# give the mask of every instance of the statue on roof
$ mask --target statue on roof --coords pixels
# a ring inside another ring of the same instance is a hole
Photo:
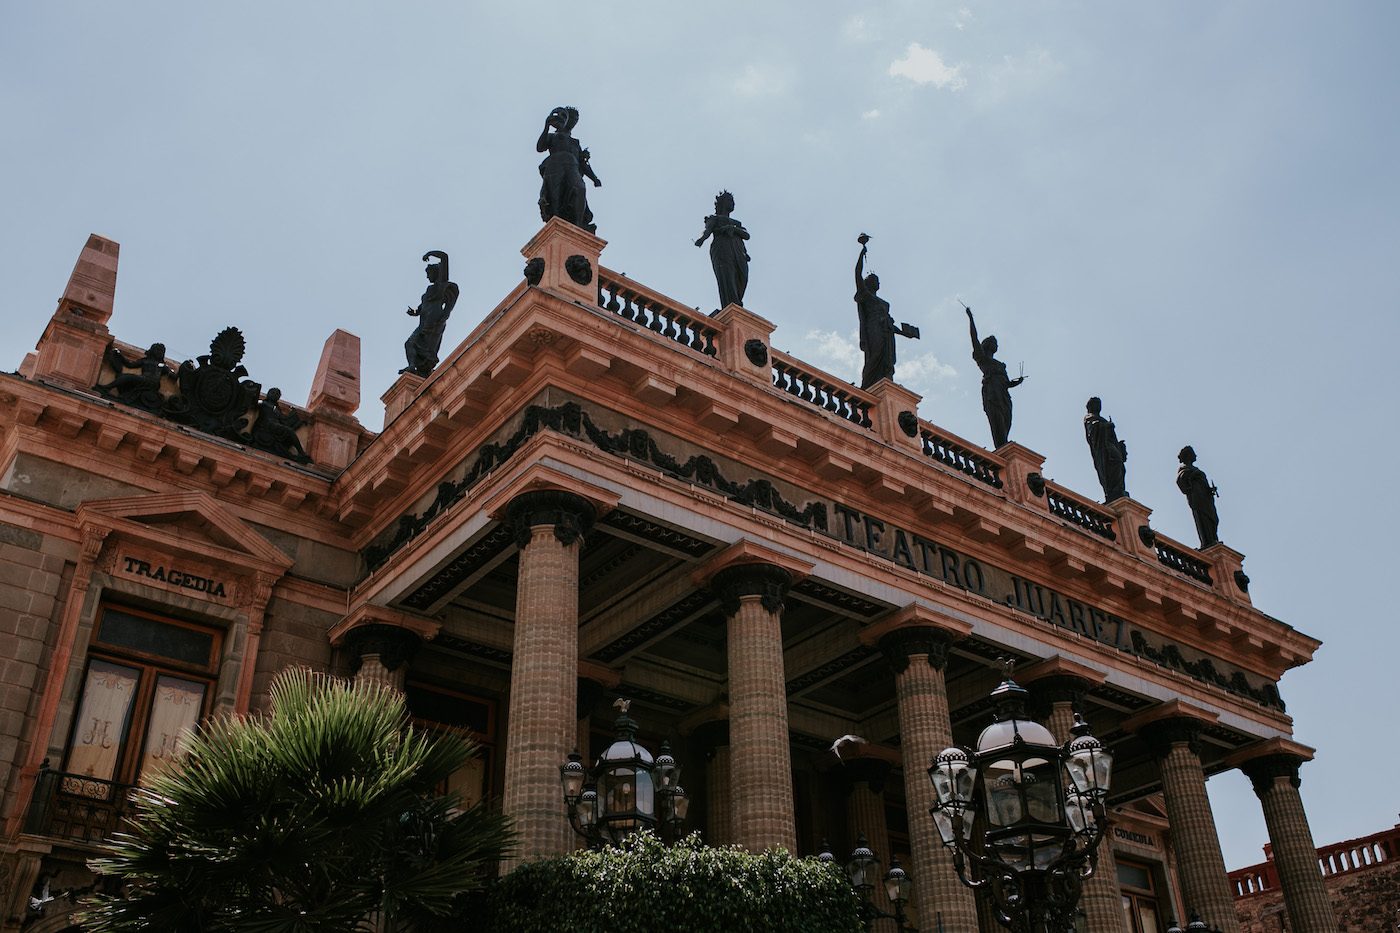
[[[439,353],[447,321],[459,296],[459,287],[449,280],[448,254],[435,250],[423,254],[423,262],[435,257],[441,261],[426,265],[425,273],[430,283],[423,294],[418,307],[406,310],[408,315],[418,317],[418,325],[404,344],[408,364],[400,372],[425,377],[431,374],[439,361]]]
[[[888,302],[878,296],[879,280],[875,273],[863,274],[870,236],[863,233],[858,238],[861,249],[855,268],[855,296],[859,317],[859,344],[865,356],[860,388],[867,389],[881,379],[893,379],[896,359],[895,336],[900,335],[912,339],[919,339],[919,329],[907,323],[896,326]]]
[[[550,154],[538,166],[542,181],[539,203],[542,221],[556,216],[592,233],[596,233],[596,225],[587,203],[585,177],[591,179],[595,188],[602,184],[590,166],[590,153],[570,133],[579,120],[579,112],[573,107],[558,107],[551,112],[537,142],[537,152]]]
[[[175,377],[176,371],[165,364],[166,349],[164,343],[155,343],[148,349],[143,357],[131,363],[113,346],[108,349],[106,359],[115,372],[112,381],[94,387],[102,396],[159,415],[165,403],[160,391],[161,379]],[[125,372],[132,368],[137,372]]]
[[[1195,466],[1196,454],[1191,446],[1184,446],[1178,454],[1180,465],[1177,476],[1177,487],[1186,495],[1200,540],[1200,550],[1219,543],[1218,530],[1219,519],[1214,500],[1218,495],[1218,490],[1209,480],[1204,472]]]
[[[719,305],[721,309],[732,303],[741,305],[747,287],[749,258],[744,242],[749,239],[749,234],[740,222],[730,216],[734,208],[734,197],[729,191],[722,191],[715,199],[715,214],[706,217],[703,235],[693,242],[696,247],[701,247],[706,238],[711,238],[710,257],[719,292]]]
[[[198,363],[187,360],[181,363],[177,375],[180,388],[180,397],[167,400],[163,414],[173,420],[192,426],[201,431],[234,440],[240,440],[237,422],[257,403],[261,390],[259,384],[246,378],[248,372],[241,362],[246,350],[246,341],[237,327],[226,327],[210,341],[210,354],[198,356]]]
[[[299,415],[294,411],[283,414],[279,406],[282,391],[274,386],[267,393],[265,398],[256,405],[256,419],[245,436],[246,442],[258,449],[301,463],[309,463],[311,459],[304,449],[295,430],[303,424]],[[249,418],[240,420],[240,425],[246,427]]]
[[[1085,437],[1090,449],[1097,475],[1103,489],[1106,503],[1128,495],[1125,485],[1125,462],[1127,458],[1127,448],[1125,443],[1117,438],[1116,428],[1111,419],[1103,417],[1101,413],[1101,400],[1097,397],[1091,397],[1086,404],[1087,413],[1084,419]]]
[[[993,449],[998,449],[1008,443],[1013,411],[1010,389],[1021,384],[1025,379],[1024,373],[1014,380],[1009,378],[1006,365],[994,357],[998,347],[997,337],[991,335],[979,341],[977,329],[971,308],[965,306],[969,320],[972,355],[983,375],[982,384],[982,400],[993,438]]]

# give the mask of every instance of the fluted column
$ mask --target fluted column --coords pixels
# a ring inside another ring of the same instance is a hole
[[[978,913],[973,893],[959,881],[951,856],[941,844],[928,813],[936,797],[926,771],[935,756],[954,743],[944,676],[948,647],[961,634],[929,624],[908,624],[885,631],[877,643],[894,671],[906,797],[913,865],[908,869],[914,884],[914,897],[923,929],[936,929],[936,918],[941,917],[944,931],[970,931],[978,929]]]
[[[1157,759],[1177,862],[1185,911],[1198,910],[1207,923],[1227,933],[1239,933],[1239,926],[1200,758],[1200,733],[1204,724],[1201,719],[1182,716],[1160,719],[1144,724],[1139,730]]]
[[[1309,757],[1294,753],[1279,753],[1257,757],[1241,764],[1241,768],[1249,778],[1261,803],[1290,923],[1290,933],[1334,933],[1337,929],[1337,920],[1320,871],[1316,849],[1299,792],[1300,783],[1299,766]]]
[[[892,767],[890,763],[881,759],[857,757],[843,760],[842,774],[848,784],[847,809],[848,836],[853,845],[862,833],[866,837],[868,847],[881,859],[882,872],[888,869],[892,853],[890,846],[885,810],[884,786]]]
[[[357,682],[375,683],[402,694],[404,689],[408,664],[420,643],[420,637],[413,632],[387,625],[366,625],[351,630],[345,637],[346,645],[358,659],[358,667],[352,678]]]
[[[708,845],[719,846],[732,844],[732,800],[730,780],[731,758],[728,720],[713,720],[704,723],[695,729],[693,747],[703,748],[705,760],[705,840]]]
[[[711,581],[727,619],[730,726],[731,839],[754,852],[781,846],[792,852],[796,849],[795,811],[789,743],[785,675],[780,619],[791,575],[781,567],[763,563],[747,563],[724,568]]]
[[[1088,933],[1128,933],[1110,839],[1105,839],[1098,848],[1095,874],[1083,884],[1080,900]],[[1094,684],[1085,676],[1059,672],[1030,681],[1028,687],[1036,703],[1044,712],[1044,724],[1061,743],[1068,742],[1076,713],[1083,714],[1085,696]],[[1100,674],[1096,682],[1103,682]]]
[[[524,492],[512,500],[507,511],[520,550],[505,758],[503,809],[519,834],[515,857],[503,865],[504,872],[523,859],[555,856],[573,850],[574,841],[560,791],[558,771],[577,741],[578,613],[578,557],[583,535],[593,523],[594,509],[587,500],[575,494],[552,490]]]

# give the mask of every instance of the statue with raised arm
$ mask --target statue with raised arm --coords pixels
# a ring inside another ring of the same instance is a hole
[[[894,378],[896,358],[895,338],[896,334],[919,340],[919,329],[906,323],[896,327],[888,302],[878,296],[879,280],[875,273],[864,275],[864,266],[870,237],[863,233],[858,238],[861,249],[855,268],[855,297],[859,318],[859,345],[864,354],[861,388],[867,389],[881,379]]]
[[[993,438],[993,449],[998,449],[1008,443],[1012,417],[1012,402],[1010,389],[1024,382],[1024,375],[1010,380],[1005,364],[994,357],[998,347],[997,337],[990,335],[980,342],[971,307],[965,311],[969,319],[972,356],[982,373],[982,400]]]
[[[111,382],[94,387],[104,397],[157,414],[162,412],[164,400],[160,392],[162,378],[175,378],[176,372],[165,363],[166,348],[162,342],[151,345],[143,357],[135,362],[129,362],[114,346],[109,348],[105,357],[116,373]],[[137,372],[125,372],[132,368]]]
[[[1177,476],[1177,487],[1186,495],[1200,540],[1200,550],[1219,543],[1218,530],[1219,519],[1214,500],[1218,495],[1218,490],[1209,480],[1204,472],[1195,466],[1196,454],[1191,446],[1181,448],[1178,457],[1180,465]]]
[[[418,325],[404,344],[408,364],[400,372],[425,377],[431,374],[439,360],[439,352],[447,320],[459,296],[459,287],[449,280],[448,256],[445,252],[436,250],[423,254],[423,262],[435,257],[441,261],[426,265],[425,273],[430,283],[422,296],[419,307],[406,310],[408,315],[418,317]]]
[[[706,217],[703,235],[693,242],[696,247],[701,247],[706,238],[711,238],[710,257],[719,292],[719,305],[721,309],[732,303],[741,305],[747,286],[749,257],[744,243],[750,236],[741,223],[730,216],[734,208],[734,196],[725,190],[715,198],[715,214]]]
[[[1117,438],[1115,426],[1111,420],[1101,415],[1101,400],[1097,397],[1091,397],[1086,404],[1087,413],[1084,419],[1085,437],[1090,448],[1093,461],[1107,503],[1128,495],[1125,485],[1125,462],[1127,458],[1126,444]]]
[[[597,232],[592,213],[587,204],[585,178],[591,179],[595,188],[602,184],[590,166],[589,153],[570,133],[579,120],[579,112],[573,107],[558,107],[551,112],[537,142],[537,152],[550,154],[538,166],[542,181],[539,203],[542,221],[556,216],[592,233]]]

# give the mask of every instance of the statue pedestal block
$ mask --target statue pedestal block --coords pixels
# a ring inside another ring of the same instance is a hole
[[[730,303],[711,317],[726,329],[718,341],[719,360],[729,371],[749,381],[771,385],[773,380],[769,341],[775,325],[771,322],[737,304]],[[756,341],[762,346],[762,353],[755,345],[752,354],[746,352],[746,345],[751,341]],[[762,364],[755,362],[755,358],[762,359]]]
[[[409,405],[419,392],[427,378],[409,373],[402,373],[381,397],[385,407],[384,427],[387,428]]]
[[[1212,572],[1217,590],[1228,599],[1252,605],[1247,589],[1248,579],[1243,573],[1242,564],[1245,555],[1220,542],[1201,550],[1201,555],[1211,562]]]
[[[1003,476],[1004,488],[1012,500],[1040,511],[1048,511],[1048,502],[1044,496],[1037,496],[1031,491],[1027,478],[1029,474],[1041,474],[1045,460],[1044,456],[1012,440],[994,452],[1007,462],[1006,470]]]
[[[882,379],[866,390],[879,400],[872,409],[871,416],[876,431],[882,440],[891,445],[916,450],[922,450],[917,421],[917,408],[921,396],[899,385],[890,379]],[[901,413],[906,413],[905,423],[914,429],[912,435],[906,431],[900,422]]]
[[[596,307],[598,300],[598,271],[600,254],[608,243],[591,233],[554,216],[520,251],[528,261],[543,259],[544,267],[538,287],[562,297],[577,301],[589,307]],[[577,255],[588,262],[590,273],[586,283],[580,283],[571,276],[567,268],[569,260]]]
[[[1148,527],[1148,520],[1153,510],[1144,504],[1125,496],[1106,504],[1106,509],[1116,516],[1117,544],[1128,552],[1146,560],[1155,561],[1156,557],[1155,547],[1142,540],[1139,529]]]

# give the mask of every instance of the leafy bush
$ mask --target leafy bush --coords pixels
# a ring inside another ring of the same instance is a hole
[[[812,858],[798,859],[781,850],[753,855],[738,847],[706,848],[695,835],[670,848],[653,835],[639,832],[619,848],[609,848],[523,864],[493,886],[485,899],[481,924],[472,927],[498,933],[656,933],[663,930],[750,933],[863,933],[857,898],[841,870]]]

